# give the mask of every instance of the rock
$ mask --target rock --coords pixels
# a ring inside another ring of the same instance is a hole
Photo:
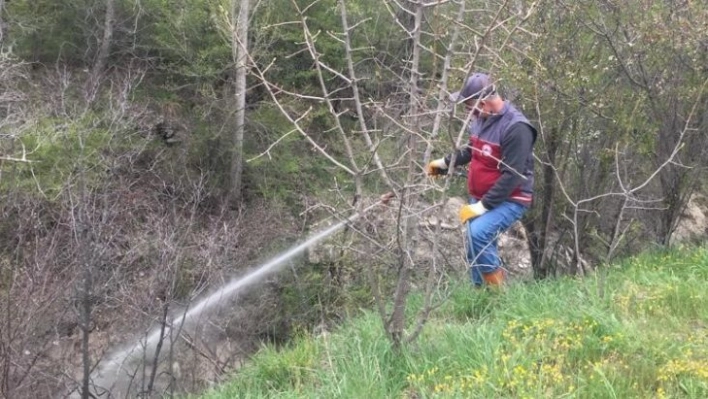
[[[522,277],[526,279],[532,278],[533,274],[532,264],[530,250],[526,230],[521,222],[515,222],[508,231],[502,234],[499,239],[498,245],[500,256],[505,267],[512,276]]]
[[[671,244],[674,245],[679,243],[699,241],[704,240],[708,232],[708,217],[706,216],[707,210],[707,199],[699,194],[694,194],[689,200],[677,223],[676,229],[671,237]]]

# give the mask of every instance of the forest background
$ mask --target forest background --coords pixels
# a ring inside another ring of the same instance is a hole
[[[394,193],[396,212],[385,221],[393,230],[378,229],[383,221],[372,217],[345,231],[336,254],[326,260],[296,259],[284,273],[244,297],[199,332],[178,334],[151,363],[147,361],[133,376],[142,395],[197,391],[237,366],[263,342],[281,343],[301,332],[336,324],[353,308],[374,306],[394,347],[413,342],[445,289],[446,265],[453,263],[439,223],[420,229],[420,221],[438,212],[450,196],[464,196],[464,185],[453,178],[432,181],[424,176],[423,165],[465,143],[467,118],[447,100],[471,71],[483,71],[497,78],[503,95],[519,106],[540,131],[536,145],[536,193],[533,207],[523,220],[535,279],[586,274],[618,257],[670,245],[682,212],[691,200],[705,207],[706,129],[708,122],[708,10],[699,2],[683,0],[599,1],[219,0],[0,0],[0,294],[3,298],[0,325],[0,391],[4,397],[53,397],[59,392],[90,393],[91,373],[112,348],[135,339],[156,325],[167,326],[173,315],[207,292],[319,228],[318,222],[365,211],[382,193]],[[414,322],[405,316],[407,295],[422,290],[428,299]],[[432,255],[423,262],[413,256],[422,242],[429,243]],[[173,368],[189,358],[203,366]]]

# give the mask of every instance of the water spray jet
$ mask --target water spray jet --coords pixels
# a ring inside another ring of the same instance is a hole
[[[146,360],[150,361],[155,359],[158,343],[169,345],[160,352],[169,352],[170,336],[175,331],[179,332],[189,327],[202,315],[215,308],[234,295],[241,289],[263,280],[263,278],[282,269],[286,261],[292,258],[322,240],[337,232],[349,224],[355,221],[363,214],[380,205],[388,205],[395,193],[388,193],[381,196],[377,202],[361,211],[353,214],[334,225],[311,236],[303,242],[293,247],[243,276],[235,279],[199,301],[180,316],[175,318],[165,328],[157,328],[148,334],[146,338],[113,353],[108,357],[100,362],[91,375],[92,395],[101,395],[106,392],[110,392],[110,397],[129,397],[132,383],[136,372]],[[76,390],[69,394],[69,398],[81,398],[80,393]]]

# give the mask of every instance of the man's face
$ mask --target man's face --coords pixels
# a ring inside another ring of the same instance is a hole
[[[485,100],[475,99],[469,99],[464,101],[466,112],[472,112],[474,118],[485,118],[490,114],[486,110],[487,103]]]

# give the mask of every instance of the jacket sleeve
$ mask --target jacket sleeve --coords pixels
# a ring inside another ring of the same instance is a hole
[[[470,145],[466,145],[462,147],[455,151],[455,165],[450,165],[452,158],[452,154],[446,156],[445,159],[446,164],[450,167],[460,166],[468,164],[471,160],[472,157]]]
[[[503,138],[501,144],[502,164],[499,165],[501,173],[500,177],[490,190],[486,193],[482,199],[482,203],[486,209],[492,209],[499,205],[508,199],[511,194],[523,181],[523,173],[525,169],[528,158],[531,154],[535,136],[531,127],[522,121],[511,126]]]

